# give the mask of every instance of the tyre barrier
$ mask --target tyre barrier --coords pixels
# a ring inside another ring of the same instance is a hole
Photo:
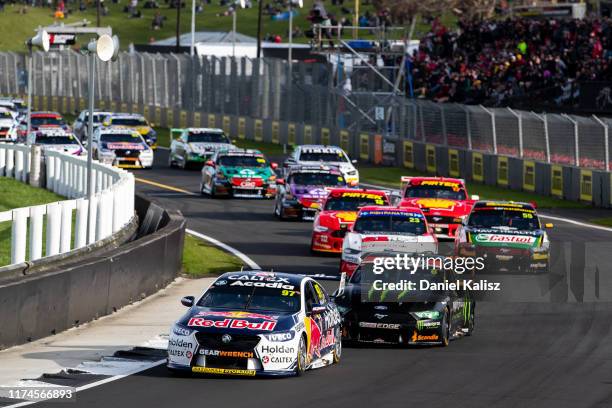
[[[132,231],[136,239],[118,247],[83,256],[71,256],[68,262],[60,266],[44,268],[38,272],[15,278],[16,272],[0,274],[0,349],[28,342],[54,334],[112,313],[125,306],[153,294],[173,281],[180,271],[184,239],[185,221],[180,212],[163,209],[143,196],[136,195],[135,206],[139,219],[148,221]],[[42,259],[38,263],[44,263],[50,260]]]

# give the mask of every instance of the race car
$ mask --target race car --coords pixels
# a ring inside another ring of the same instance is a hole
[[[387,192],[379,190],[358,190],[352,189],[339,188],[330,190],[324,202],[321,206],[321,210],[315,216],[311,241],[311,251],[316,252],[341,253],[343,240],[346,233],[356,220],[359,209],[365,206],[377,205],[380,206],[389,206],[389,200]]]
[[[62,151],[74,155],[79,156],[86,153],[86,151],[74,134],[67,132],[60,128],[45,128],[31,133],[28,137],[28,143],[32,145],[40,145],[45,150]]]
[[[181,303],[190,308],[188,312],[171,327],[168,345],[168,368],[173,371],[219,375],[244,376],[286,376],[301,375],[305,370],[318,368],[340,362],[342,348],[339,312],[321,285],[311,278],[302,275],[254,271],[224,273],[197,300],[192,296],[183,297]]]
[[[80,138],[81,142],[88,139],[89,114],[89,110],[83,110],[78,116],[73,124],[73,130],[75,135]],[[94,110],[93,115],[93,128],[94,130],[102,125],[102,122],[112,113],[107,111]]]
[[[18,127],[19,123],[16,119],[16,113],[6,108],[0,107],[0,142],[16,142],[18,135]]]
[[[224,133],[223,129],[209,128],[198,128],[176,129],[172,128],[171,133],[172,139],[168,161],[171,168],[177,165],[182,168],[186,168],[194,164],[203,165],[206,161],[210,159],[215,151],[223,149],[232,149],[236,148]],[[172,137],[175,133],[179,133],[178,137],[174,138]]]
[[[463,179],[436,177],[401,177],[401,198],[400,207],[419,207],[425,215],[429,224],[433,229],[434,233],[439,240],[454,240],[456,231],[470,211],[473,204],[479,197],[474,195],[469,198]]]
[[[276,195],[274,214],[281,220],[286,220],[291,218],[305,220],[313,220],[328,192],[328,188],[346,187],[346,182],[341,171],[337,168],[319,164],[310,166],[294,166],[286,172],[286,178],[277,180],[278,187]]]
[[[352,186],[358,185],[359,181],[359,174],[354,165],[358,161],[354,160],[350,160],[348,156],[344,150],[337,146],[315,145],[300,145],[295,148],[291,155],[287,159],[284,164],[286,178],[288,169],[296,165],[318,165],[323,164],[337,167],[342,173],[347,183]]]
[[[71,131],[70,127],[66,123],[62,115],[56,112],[31,112],[31,130],[35,131],[47,128],[59,128],[67,132]],[[26,136],[25,133],[28,130],[24,128],[23,131],[23,135]]]
[[[22,98],[10,97],[4,97],[0,99],[0,107],[3,106],[9,107],[9,109],[16,112],[20,116],[26,116],[28,108],[26,103]]]
[[[389,252],[365,255],[363,262],[345,285],[341,284],[339,289],[333,296],[342,317],[342,327],[343,341],[353,343],[371,343],[405,345],[431,345],[448,346],[450,340],[472,335],[475,323],[475,302],[469,291],[465,289],[452,269],[446,269],[442,267],[445,257],[434,255],[423,257],[423,265],[413,270],[387,270],[381,275],[374,273],[373,262],[377,257],[388,258],[403,254]],[[422,257],[419,253],[405,254],[414,258]],[[459,290],[452,290],[452,283],[458,286]]]
[[[156,132],[153,128],[154,124],[149,124],[143,115],[134,113],[112,113],[105,118],[102,125],[106,127],[116,126],[120,126],[124,128],[129,128],[138,132],[144,139],[149,146],[153,149],[157,149],[157,136]]]
[[[241,198],[272,198],[276,193],[276,175],[274,171],[277,167],[277,163],[270,163],[261,152],[256,149],[221,149],[214,153],[211,159],[206,162],[201,171],[201,177],[200,190],[202,194],[207,194],[212,197],[221,196],[231,196]]]
[[[549,268],[550,244],[549,238],[538,217],[536,210],[532,204],[516,202],[500,201],[478,201],[474,206],[464,226],[458,231],[455,242],[456,253],[460,256],[484,257],[485,268],[487,272],[548,272]],[[544,228],[552,228],[553,224],[545,224]]]
[[[367,206],[360,209],[354,224],[344,238],[340,266],[340,273],[346,273],[349,277],[355,271],[361,262],[361,253],[389,250],[408,252],[437,252],[437,240],[428,227],[426,219],[419,208],[402,208],[379,206]]]
[[[94,131],[91,143],[92,154],[94,158],[104,163],[123,168],[151,168],[153,164],[154,154],[152,149],[145,141],[139,133],[133,129],[116,126],[111,128],[103,127],[98,127]]]

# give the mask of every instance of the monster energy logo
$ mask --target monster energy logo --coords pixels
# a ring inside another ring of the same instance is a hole
[[[418,320],[416,323],[417,330],[421,331],[422,330],[424,329],[424,322],[426,321]]]
[[[469,295],[466,295],[466,299],[463,306],[464,320],[464,324],[467,325],[469,320],[470,315],[471,303],[469,299]]]

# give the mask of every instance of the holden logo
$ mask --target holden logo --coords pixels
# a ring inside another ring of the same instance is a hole
[[[378,305],[373,308],[376,310],[386,310],[388,309],[387,306],[382,305]]]
[[[437,222],[442,220],[442,217],[434,217],[432,218],[434,222]]]
[[[221,337],[221,341],[225,344],[231,343],[232,339],[231,335],[227,334],[225,334]]]
[[[388,315],[380,314],[376,314],[373,316],[380,320],[381,319],[382,319]]]
[[[128,155],[132,152],[130,150],[126,150],[125,154],[126,153]]]

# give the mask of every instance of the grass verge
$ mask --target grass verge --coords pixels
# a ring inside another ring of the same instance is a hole
[[[0,211],[7,211],[16,208],[44,204],[64,199],[61,196],[43,189],[33,187],[10,178],[0,177]],[[10,264],[11,236],[11,221],[0,223],[0,266],[6,265]]]
[[[186,233],[183,253],[182,270],[183,275],[190,278],[197,278],[211,276],[215,276],[230,271],[240,270],[243,265],[240,259],[230,254],[211,245],[205,241],[187,234]]]

